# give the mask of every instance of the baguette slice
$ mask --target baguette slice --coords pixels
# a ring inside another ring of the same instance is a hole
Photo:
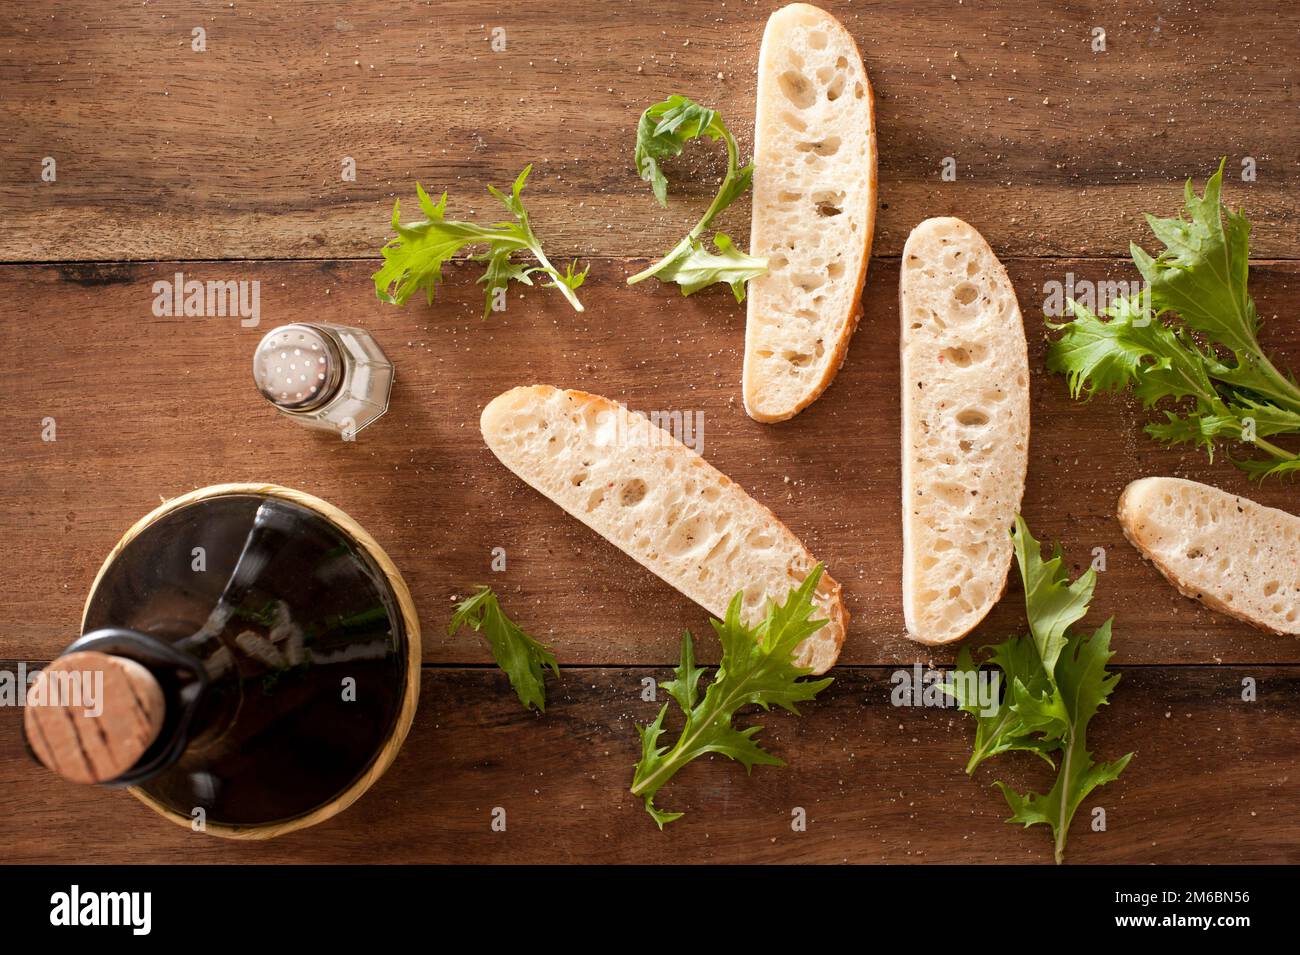
[[[1121,496],[1117,513],[1127,539],[1184,595],[1199,600],[1207,606],[1272,633],[1300,635],[1300,517],[1250,501],[1205,484],[1177,478],[1151,477],[1131,482]]]
[[[838,372],[861,313],[861,295],[873,236],[877,188],[877,141],[871,87],[854,39],[833,16],[808,4],[793,4],[776,11],[768,20],[759,55],[751,239],[751,255],[769,258],[769,272],[749,282],[742,392],[747,413],[760,422],[775,422],[791,418],[817,399]]]
[[[1014,548],[1009,531],[1020,508],[1027,467],[1030,421],[1027,348],[1021,313],[1007,273],[981,235],[969,224],[954,218],[934,218],[917,225],[904,246],[900,284],[902,412],[903,553],[903,602],[908,637],[924,644],[945,644],[962,638],[982,620],[1004,590]]]
[[[645,417],[601,396],[544,386],[517,387],[492,399],[481,414],[481,431],[490,450],[516,475],[720,619],[736,591],[744,591],[742,618],[751,625],[763,616],[769,599],[783,602],[789,590],[803,581],[816,562],[800,541],[767,509],[693,451]],[[849,618],[840,597],[840,585],[823,573],[815,599],[816,614],[829,622],[800,645],[795,661],[821,674],[835,664]]]

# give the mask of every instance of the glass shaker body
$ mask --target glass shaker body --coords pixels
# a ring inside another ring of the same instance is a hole
[[[394,376],[394,367],[369,331],[350,327],[313,323],[296,323],[272,329],[262,340],[254,354],[253,375],[259,391],[283,414],[309,427],[337,432],[351,438],[386,412]]]

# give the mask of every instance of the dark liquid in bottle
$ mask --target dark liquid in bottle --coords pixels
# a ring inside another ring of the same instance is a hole
[[[406,690],[409,645],[400,609],[385,576],[368,553],[321,514],[295,503],[245,493],[200,500],[161,516],[130,541],[106,571],[87,606],[85,631],[121,626],[162,640],[200,661],[210,681],[188,726],[188,743],[176,761],[139,786],[147,794],[180,816],[193,818],[201,808],[208,824],[252,826],[291,821],[331,802],[367,771],[395,729]]]

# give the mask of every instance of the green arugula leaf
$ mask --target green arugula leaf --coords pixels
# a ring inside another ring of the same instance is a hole
[[[1111,392],[1131,388],[1148,408],[1163,398],[1191,398],[1209,403],[1219,400],[1198,347],[1152,316],[1145,298],[1120,298],[1103,312],[1110,320],[1104,321],[1073,299],[1068,303],[1075,317],[1071,323],[1050,326],[1065,332],[1050,350],[1046,364],[1051,371],[1068,375],[1071,397],[1090,396],[1098,391]]]
[[[665,703],[660,709],[654,722],[644,727],[637,724],[636,728],[642,744],[642,758],[638,765],[657,765],[662,763],[662,756],[667,750],[656,745],[664,732],[663,723],[669,705]],[[682,817],[685,813],[659,810],[653,804],[653,792],[644,798],[645,808],[655,821],[661,831],[666,824]],[[689,644],[689,633],[685,641]]]
[[[480,586],[477,592],[457,605],[448,627],[448,635],[453,636],[465,625],[486,637],[495,662],[506,674],[520,701],[526,707],[545,711],[544,668],[550,668],[557,677],[560,672],[556,659],[549,649],[524,632],[501,609],[497,596],[490,587]]]
[[[712,141],[723,140],[726,146],[728,167],[722,185],[706,213],[680,242],[663,258],[649,268],[629,278],[627,284],[635,284],[651,277],[678,283],[686,296],[708,285],[721,282],[730,285],[737,302],[744,301],[744,282],[765,273],[768,260],[751,256],[736,248],[730,237],[720,232],[714,236],[717,253],[709,250],[701,238],[716,217],[750,187],[753,174],[753,163],[739,167],[737,143],[718,113],[683,96],[675,95],[644,110],[638,124],[634,161],[643,180],[650,182],[657,201],[666,208],[668,182],[661,165],[663,160],[680,155],[687,141],[706,136]]]
[[[1024,584],[1030,634],[1013,637],[993,647],[987,661],[1000,670],[1003,695],[992,713],[983,709],[972,690],[977,669],[968,649],[961,652],[954,675],[944,687],[963,710],[976,718],[976,738],[968,774],[986,759],[1011,751],[1030,751],[1058,771],[1055,783],[1046,794],[1017,792],[1002,782],[997,783],[1013,813],[1008,822],[1049,825],[1053,831],[1055,860],[1063,861],[1070,823],[1079,806],[1096,787],[1114,780],[1127,765],[1133,753],[1111,763],[1096,763],[1087,748],[1087,725],[1100,706],[1106,703],[1120,677],[1105,670],[1110,657],[1111,621],[1089,636],[1075,634],[1070,628],[1085,616],[1097,581],[1091,569],[1071,584],[1058,549],[1044,562],[1041,547],[1018,516],[1013,534],[1017,562]]]
[[[682,710],[686,721],[673,747],[659,746],[669,705],[665,703],[652,724],[637,727],[643,753],[634,770],[631,792],[643,800],[646,809],[660,829],[683,814],[655,808],[654,797],[673,776],[692,760],[713,752],[739,762],[749,773],[755,765],[784,765],[780,759],[764,750],[755,738],[762,727],[735,728],[732,721],[741,706],[756,705],[766,710],[775,705],[797,714],[797,703],[813,699],[832,679],[802,680],[811,670],[794,665],[793,656],[798,645],[827,622],[812,619],[813,597],[824,568],[819,563],[799,587],[792,590],[783,604],[771,604],[762,623],[748,628],[739,618],[744,595],[738,592],[730,603],[723,621],[711,620],[722,647],[722,661],[700,699],[698,685],[703,671],[696,667],[691,633],[683,635],[681,659],[673,680],[660,683]]]
[[[1066,630],[1086,615],[1095,587],[1097,574],[1091,568],[1073,583],[1069,583],[1059,544],[1050,560],[1043,562],[1040,547],[1033,539],[1023,518],[1017,515],[1012,535],[1015,546],[1015,553],[1024,586],[1028,618],[1033,639],[1043,669],[1051,683],[1057,661],[1066,641]]]
[[[975,691],[980,670],[967,647],[959,652],[955,671],[940,688],[956,700],[959,708],[976,719],[976,737],[971,757],[966,767],[967,774],[971,774],[985,760],[1008,751],[1026,751],[1034,753],[1054,767],[1051,753],[1056,748],[1053,740],[1032,736],[1034,730],[1047,728],[1051,722],[1041,718],[1033,703],[1051,693],[1033,641],[1026,637],[1014,637],[991,648],[988,661],[1000,670],[999,684],[1004,691],[992,708],[986,707]]]
[[[1282,408],[1270,403],[1255,400],[1247,397],[1229,405],[1228,409],[1233,419],[1242,424],[1251,423],[1256,434],[1263,436],[1295,433],[1300,432],[1300,411]],[[1242,440],[1250,440],[1247,436],[1242,436]]]
[[[1113,655],[1110,649],[1111,622],[1107,621],[1090,636],[1073,637],[1057,664],[1055,675],[1061,702],[1067,714],[1067,727],[1060,739],[1059,771],[1054,785],[1044,796],[1034,792],[1018,793],[1005,783],[997,782],[1013,813],[1009,821],[1026,825],[1047,824],[1053,831],[1055,861],[1063,861],[1070,824],[1080,804],[1096,787],[1115,780],[1132,759],[1132,752],[1110,763],[1096,763],[1087,748],[1086,737],[1088,723],[1099,707],[1105,704],[1120,676],[1106,672],[1106,664]]]
[[[1153,305],[1159,312],[1176,311],[1186,326],[1234,352],[1235,365],[1221,365],[1215,378],[1300,410],[1300,388],[1273,366],[1256,340],[1260,322],[1254,303],[1247,290],[1250,222],[1242,215],[1221,207],[1221,189],[1226,157],[1207,183],[1203,197],[1196,197],[1190,179],[1185,185],[1185,208],[1188,219],[1162,219],[1148,215],[1145,220],[1166,249],[1154,258],[1132,243],[1131,256],[1149,285]]]
[[[1269,477],[1294,477],[1300,474],[1300,457],[1294,459],[1279,461],[1271,459],[1259,459],[1233,460],[1233,463],[1245,471],[1253,479],[1262,481]]]
[[[1153,306],[1159,311],[1176,311],[1187,325],[1237,353],[1255,349],[1258,317],[1247,289],[1250,223],[1244,217],[1222,208],[1220,200],[1225,159],[1207,182],[1203,197],[1196,197],[1190,178],[1185,185],[1185,209],[1189,218],[1162,219],[1148,214],[1145,218],[1154,235],[1166,248],[1154,258],[1132,242],[1129,254],[1150,288]]]
[[[681,648],[680,665],[675,669],[676,679],[660,682],[662,686],[686,713],[694,709],[698,696],[698,684],[704,672],[695,665],[693,644],[690,632],[684,630]]]
[[[718,233],[713,237],[717,252],[710,251],[702,241],[686,238],[661,261],[654,275],[662,281],[673,281],[681,286],[683,295],[689,295],[708,285],[721,282],[729,284],[738,303],[745,300],[745,282],[766,272],[766,260],[754,258],[736,248],[730,237],[723,233]]]
[[[1067,375],[1071,393],[1075,398],[1101,391],[1131,390],[1148,408],[1165,399],[1174,407],[1163,411],[1164,421],[1146,426],[1151,437],[1170,444],[1189,443],[1205,448],[1211,458],[1222,441],[1245,441],[1271,457],[1269,461],[1233,460],[1254,477],[1300,473],[1299,455],[1264,439],[1270,436],[1300,434],[1300,386],[1273,365],[1256,340],[1260,320],[1247,288],[1250,225],[1244,216],[1222,208],[1221,194],[1223,162],[1198,198],[1189,179],[1185,189],[1186,219],[1146,218],[1165,250],[1153,257],[1133,242],[1130,255],[1148,286],[1140,295],[1122,298],[1103,311],[1106,321],[1071,301],[1072,321],[1048,326],[1063,332],[1048,354],[1048,369]]]
[[[653,192],[660,205],[666,208],[668,181],[661,168],[661,161],[681,155],[687,141],[706,135],[714,142],[730,138],[730,134],[716,111],[698,104],[683,96],[674,94],[664,101],[653,105],[643,112],[638,122],[634,159],[637,170],[642,179],[651,183]]]
[[[507,194],[489,185],[488,190],[515,217],[515,222],[500,222],[485,226],[445,219],[446,193],[435,205],[420,184],[416,185],[418,204],[426,219],[404,226],[400,220],[400,201],[395,201],[391,224],[397,235],[382,248],[384,264],[372,277],[379,300],[402,306],[417,291],[424,289],[431,305],[437,285],[443,282],[442,265],[468,246],[487,245],[487,251],[469,257],[471,261],[487,263],[479,282],[485,286],[484,319],[489,316],[497,291],[506,289],[512,280],[533,286],[532,274],[540,272],[552,279],[545,286],[559,289],[577,312],[585,310],[573,292],[583,284],[588,270],[575,272],[576,263],[571,263],[562,274],[550,263],[531,225],[520,195],[532,168],[531,164],[523,169]],[[514,259],[515,254],[529,252],[537,263],[525,266]]]

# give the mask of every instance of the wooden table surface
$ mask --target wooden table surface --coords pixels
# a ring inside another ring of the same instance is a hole
[[[413,589],[424,628],[421,710],[394,768],[354,807],[328,823],[266,844],[231,844],[167,824],[123,792],[74,787],[37,768],[22,750],[19,708],[0,707],[0,861],[559,861],[1051,862],[1049,834],[1010,826],[993,778],[1038,786],[1044,774],[1028,759],[964,776],[973,728],[955,711],[891,706],[891,674],[914,663],[948,665],[955,654],[904,639],[900,594],[897,259],[909,229],[929,215],[959,215],[980,229],[1009,268],[1030,333],[1034,432],[1024,514],[1038,537],[1062,542],[1075,574],[1106,549],[1092,620],[1114,615],[1119,688],[1089,735],[1099,755],[1137,754],[1124,776],[1086,801],[1070,837],[1070,862],[1300,862],[1300,641],[1262,634],[1180,597],[1125,542],[1112,513],[1123,485],[1146,474],[1183,475],[1300,512],[1296,484],[1253,486],[1225,460],[1155,447],[1140,431],[1144,415],[1123,399],[1078,406],[1043,368],[1045,282],[1133,278],[1127,243],[1145,235],[1141,212],[1177,213],[1186,176],[1202,180],[1227,155],[1226,199],[1253,220],[1251,285],[1270,350],[1300,369],[1300,16],[1291,3],[924,2],[827,3],[856,37],[877,94],[881,204],[862,322],[837,381],[809,411],[778,427],[751,422],[738,401],[744,313],[720,287],[683,299],[674,288],[623,281],[670,247],[712,197],[722,158],[701,146],[681,168],[700,173],[661,211],[631,164],[635,120],[644,106],[677,91],[719,108],[748,150],[759,39],[774,2],[592,2],[564,12],[542,3],[101,3],[49,0],[0,14],[0,415],[5,451],[0,460],[0,661],[48,661],[78,634],[80,609],[97,567],[124,529],[161,500],[213,482],[266,481],[302,488],[346,509],[388,549]],[[704,413],[704,456],[777,512],[843,582],[853,619],[832,687],[800,717],[764,716],[765,738],[790,766],[745,773],[723,759],[692,764],[659,800],[689,813],[661,835],[626,788],[639,750],[633,726],[654,716],[641,679],[667,676],[683,626],[708,635],[707,614],[520,483],[482,445],[477,413],[501,389],[532,382],[584,388],[640,408]],[[482,322],[477,267],[453,267],[435,304],[381,305],[370,282],[395,196],[410,201],[416,181],[451,194],[450,213],[496,217],[484,184],[505,185],[526,162],[535,166],[525,198],[551,258],[591,262],[581,315],[550,290],[511,291],[508,310]],[[250,351],[268,328],[303,319],[365,326],[382,342],[399,371],[389,414],[349,444],[295,427],[259,398],[248,379]],[[523,711],[477,638],[444,632],[452,600],[487,581],[523,627],[552,645],[565,671],[544,716]],[[154,281],[185,278],[260,281],[260,325],[243,328],[237,318],[154,317]],[[1024,627],[1015,573],[1006,596],[971,640],[985,643]],[[745,236],[749,203],[740,201],[720,224]],[[1107,831],[1090,831],[1091,807],[1106,808]],[[1106,51],[1091,51],[1093,27],[1106,29]],[[494,547],[506,548],[507,571],[491,570]],[[944,157],[956,159],[956,181],[941,180]],[[807,810],[807,831],[791,829],[796,806]],[[506,832],[491,828],[495,808],[507,809]],[[1244,679],[1256,681],[1258,700],[1242,701]]]

